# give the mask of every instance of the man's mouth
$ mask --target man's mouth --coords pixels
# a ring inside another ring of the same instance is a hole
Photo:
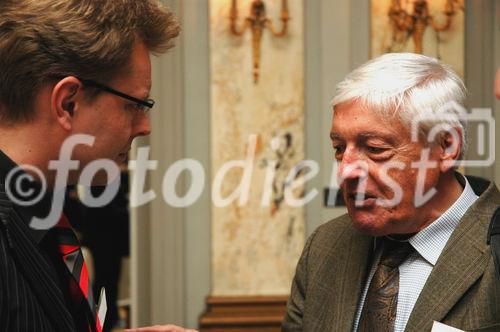
[[[354,202],[356,207],[366,207],[373,206],[377,200],[377,196],[371,193],[367,192],[351,192],[347,194],[347,196],[348,200]]]

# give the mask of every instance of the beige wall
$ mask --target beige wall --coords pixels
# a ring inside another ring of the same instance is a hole
[[[268,29],[264,30],[261,44],[260,77],[258,83],[253,83],[252,34],[248,29],[240,38],[231,34],[229,28],[229,1],[211,0],[210,6],[211,138],[211,148],[212,182],[221,173],[225,163],[246,158],[251,153],[247,171],[250,176],[248,190],[243,190],[242,195],[248,194],[248,201],[240,202],[236,196],[234,201],[223,207],[212,204],[212,295],[237,295],[288,294],[296,263],[304,244],[304,207],[291,207],[283,198],[288,174],[298,162],[304,159],[304,64],[303,5],[301,0],[288,0],[291,18],[287,37],[274,37]],[[220,192],[223,198],[227,198],[239,188],[244,174],[239,166],[226,174],[223,180]],[[267,14],[279,29],[280,1],[266,1]],[[238,25],[242,25],[244,18],[249,14],[251,1],[238,1],[240,18]],[[271,170],[275,172],[274,181],[266,183],[266,175]],[[286,146],[288,137],[290,146]],[[251,141],[252,134],[255,140]]]

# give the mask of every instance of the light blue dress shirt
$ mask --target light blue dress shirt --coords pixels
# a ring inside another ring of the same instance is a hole
[[[409,239],[409,241],[415,250],[399,267],[400,281],[398,296],[397,309],[394,332],[403,332],[407,323],[414,306],[431,272],[443,250],[449,238],[470,206],[476,201],[478,197],[473,191],[466,178],[462,176],[465,186],[461,195],[446,212],[428,226]],[[381,252],[381,247],[377,245],[373,263],[360,301],[356,313],[353,332],[357,331],[362,310],[371,280],[374,274],[380,258]]]

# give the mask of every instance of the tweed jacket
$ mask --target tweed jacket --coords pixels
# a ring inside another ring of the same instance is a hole
[[[492,216],[500,203],[500,194],[492,182],[474,204],[470,207],[449,239],[430,275],[414,307],[404,331],[413,332],[430,331],[434,320],[466,331],[487,332],[500,331],[500,279],[496,276],[493,259],[487,240],[488,227]],[[283,331],[352,331],[357,308],[370,266],[374,238],[360,233],[354,228],[348,215],[344,215],[319,227],[308,239],[298,264],[292,286],[291,296],[287,305],[287,311],[282,326]],[[478,195],[477,188],[473,187]]]

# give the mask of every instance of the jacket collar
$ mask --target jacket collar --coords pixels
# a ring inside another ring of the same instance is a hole
[[[488,225],[500,199],[500,194],[494,184],[490,183],[486,190],[468,210],[451,236],[430,275],[417,301],[406,326],[406,331],[417,331],[430,330],[433,321],[441,321],[469,288],[484,274],[490,255],[487,239]],[[469,179],[474,190],[475,183]],[[477,193],[481,192],[476,187]]]
[[[50,211],[52,199],[52,192],[48,191],[43,192],[43,188],[39,182],[26,180],[21,182],[22,184],[23,191],[31,190],[33,194],[29,195],[28,199],[33,198],[40,193],[42,194],[39,200],[33,204],[24,205],[18,204],[12,204],[13,208],[21,217],[22,221],[29,225],[33,216],[41,218],[45,218]],[[7,195],[7,199],[11,201],[12,196],[21,201],[26,201],[16,187],[16,180],[20,179],[21,176],[27,176],[26,172],[19,168],[19,166],[0,150],[0,184],[4,186],[4,190]],[[28,232],[36,243],[40,243],[45,236],[48,230],[39,230],[29,227]],[[14,174],[10,178],[8,184],[6,181],[10,174]]]

